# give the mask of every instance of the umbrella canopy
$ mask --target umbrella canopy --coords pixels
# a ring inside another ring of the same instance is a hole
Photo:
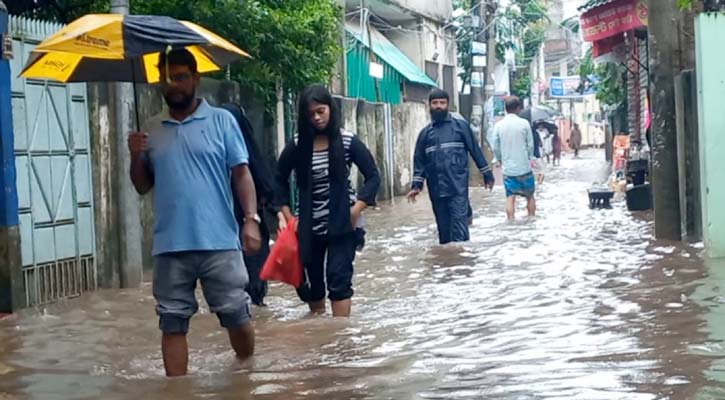
[[[546,128],[548,131],[553,132],[558,131],[558,128],[559,129],[557,125],[549,121],[545,120],[537,120],[532,124],[534,129],[538,129],[538,127],[542,126]]]
[[[31,54],[25,68],[21,74],[24,78],[46,79],[64,82],[119,81],[123,82],[156,83],[160,78],[157,66],[161,52],[176,48],[187,48],[196,58],[199,72],[203,73],[216,71],[242,57],[250,57],[247,53],[214,33],[188,21],[180,21],[164,16],[105,14],[83,16],[57,33],[45,39]]]
[[[526,109],[522,111],[519,115],[520,117],[525,119],[532,123],[538,121],[552,120],[555,117],[559,115],[559,112],[549,107],[541,105],[537,105]]]

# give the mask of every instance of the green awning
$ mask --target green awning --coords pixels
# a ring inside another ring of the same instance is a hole
[[[360,32],[360,28],[349,22],[346,26],[346,31],[371,50],[379,57],[402,75],[408,80],[412,82],[437,88],[437,84],[408,58],[403,52],[378,31],[374,29],[370,28],[370,39],[372,46],[368,45],[367,32],[364,39]]]

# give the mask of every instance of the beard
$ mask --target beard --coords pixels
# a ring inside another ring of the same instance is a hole
[[[431,117],[434,122],[441,122],[445,120],[448,116],[449,113],[448,110],[442,109],[430,109],[430,113]]]
[[[186,94],[176,92],[178,93],[170,93],[164,94],[164,98],[166,102],[170,109],[175,110],[185,110],[189,108],[192,104],[195,99],[195,94]]]

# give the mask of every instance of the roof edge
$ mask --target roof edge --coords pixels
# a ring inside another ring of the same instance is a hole
[[[601,6],[612,3],[613,2],[617,0],[589,0],[584,4],[577,9],[580,13],[584,13]]]

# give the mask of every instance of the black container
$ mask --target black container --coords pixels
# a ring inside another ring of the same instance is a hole
[[[652,195],[650,183],[645,184],[636,186],[627,189],[626,198],[627,206],[630,211],[642,211],[651,210],[653,206],[652,201]]]
[[[605,187],[603,188],[593,188],[588,191],[588,195],[590,204],[590,208],[595,209],[611,209],[611,200],[614,196],[614,192],[610,189]]]
[[[649,168],[649,164],[647,160],[636,160],[634,161],[629,161],[627,174],[631,178],[633,185],[638,186],[645,184],[646,178]]]

